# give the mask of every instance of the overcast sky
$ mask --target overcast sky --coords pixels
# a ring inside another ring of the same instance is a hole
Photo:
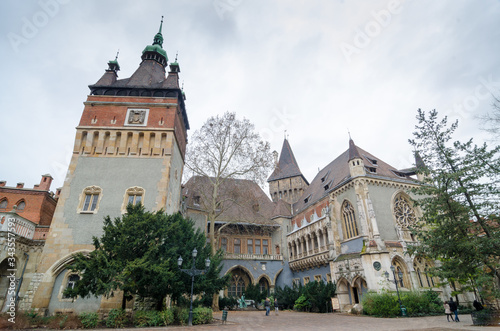
[[[357,145],[397,168],[409,168],[413,162],[411,146],[407,143],[415,127],[417,109],[434,110],[461,123],[455,138],[464,140],[473,137],[479,143],[490,137],[480,129],[481,123],[475,117],[491,110],[492,92],[500,91],[500,0],[398,1],[230,0],[162,1],[46,0],[35,1],[3,0],[0,4],[0,113],[0,180],[7,180],[8,187],[24,181],[26,188],[39,183],[42,174],[49,173],[55,178],[52,190],[62,186],[71,155],[76,130],[89,89],[101,76],[119,48],[120,78],[128,78],[138,67],[142,50],[152,42],[163,14],[164,47],[171,62],[177,53],[187,98],[186,105],[192,133],[210,116],[232,111],[251,120],[275,150],[280,151],[285,129],[302,172],[310,182],[319,170],[348,148],[348,130]]]

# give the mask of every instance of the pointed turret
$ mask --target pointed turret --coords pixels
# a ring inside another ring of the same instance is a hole
[[[349,161],[348,159],[350,172],[351,177],[361,176],[366,174],[365,165],[357,146],[356,146],[354,142],[350,137],[349,142]]]
[[[108,63],[108,69],[106,69],[104,74],[99,80],[96,84],[97,85],[110,85],[116,82],[118,76],[117,71],[119,71],[120,67],[117,60],[119,52],[120,51],[118,51],[114,60],[110,60]]]
[[[291,148],[287,139],[285,137],[279,159],[273,172],[267,180],[269,184],[271,196],[274,202],[282,199],[291,204],[297,201],[297,199],[301,196],[303,191],[309,184],[301,172],[298,165]]]

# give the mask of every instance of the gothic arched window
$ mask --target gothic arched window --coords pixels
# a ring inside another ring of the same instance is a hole
[[[414,210],[407,199],[401,195],[396,197],[394,204],[394,217],[395,215],[397,225],[403,230],[408,230],[408,228],[414,226],[416,222],[416,215]]]
[[[345,201],[343,204],[342,209],[342,223],[343,227],[344,239],[348,239],[353,237],[358,236],[358,230],[356,222],[354,209],[352,205],[349,201]]]

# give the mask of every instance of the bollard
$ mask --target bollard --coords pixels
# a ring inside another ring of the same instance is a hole
[[[225,324],[227,321],[228,310],[224,309],[222,313],[222,324]]]

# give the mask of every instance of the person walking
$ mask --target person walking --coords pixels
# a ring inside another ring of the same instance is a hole
[[[451,312],[454,313],[455,317],[455,322],[460,322],[459,318],[458,317],[458,306],[456,302],[454,302],[452,297],[450,297],[450,301],[448,302]]]
[[[270,301],[269,297],[267,297],[264,304],[266,311],[266,316],[269,316],[270,310]]]
[[[447,300],[446,302],[445,300],[444,305],[445,313],[447,317],[447,321],[450,322],[450,318],[451,316],[451,320],[454,321],[451,310],[450,311],[450,306]]]
[[[278,305],[278,301],[276,297],[274,301],[275,314],[278,315],[278,309],[279,311]]]

